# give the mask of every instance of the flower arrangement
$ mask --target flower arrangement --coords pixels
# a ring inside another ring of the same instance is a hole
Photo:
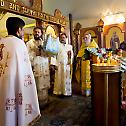
[[[90,54],[97,56],[97,63],[103,65],[119,65],[120,61],[120,58],[122,57],[121,53],[122,55],[122,51],[119,49],[113,50],[110,48],[105,49],[107,48],[87,48],[87,50],[88,50]]]

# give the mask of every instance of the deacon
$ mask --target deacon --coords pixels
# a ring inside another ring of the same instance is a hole
[[[6,27],[8,32],[8,36],[0,40],[0,125],[3,126],[25,126],[32,125],[40,116],[39,106],[38,101],[36,86],[30,62],[27,49],[25,44],[22,40],[23,34],[23,28],[25,24],[23,20],[17,17],[9,17],[6,22]]]

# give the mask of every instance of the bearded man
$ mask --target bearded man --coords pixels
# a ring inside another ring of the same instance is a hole
[[[49,57],[48,53],[44,51],[44,45],[43,34],[43,30],[41,26],[38,26],[33,29],[33,34],[34,38],[27,42],[27,46],[31,62],[35,78],[38,92],[38,97],[40,105],[41,106],[45,105],[47,103],[48,99],[48,90],[50,87],[50,79],[49,62]]]
[[[90,90],[91,92],[91,87],[90,83],[91,85],[90,77],[91,79],[90,74],[90,54],[87,50],[87,48],[98,48],[98,47],[97,43],[93,40],[91,42],[91,35],[89,34],[85,34],[84,36],[84,40],[78,53],[77,56],[76,72],[75,73],[78,84],[82,85],[81,86],[81,91],[83,96],[84,95],[88,96],[91,94]]]
[[[60,36],[60,42],[59,51],[57,57],[57,69],[55,75],[54,89],[53,93],[57,95],[64,96],[71,96],[72,94],[72,86],[71,82],[72,80],[72,70],[73,56],[73,52],[72,45],[68,44],[67,41],[67,37],[66,33],[61,33]]]

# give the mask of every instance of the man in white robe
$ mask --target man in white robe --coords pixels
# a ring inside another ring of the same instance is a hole
[[[73,53],[72,47],[71,45],[66,43],[67,37],[65,33],[62,33],[60,36],[60,40],[61,44],[60,42],[59,52],[57,56],[57,69],[55,75],[54,89],[53,93],[57,95],[61,95],[70,96],[72,95],[72,87],[71,83],[72,77],[72,69]]]
[[[33,33],[34,39],[31,39],[31,40],[27,42],[27,46],[30,58],[31,63],[33,68],[35,78],[38,92],[38,97],[40,106],[42,106],[46,104],[48,100],[48,90],[50,86],[50,79],[49,62],[49,57],[48,53],[44,51],[43,47],[44,43],[42,35],[43,35],[42,27],[40,26],[38,26],[33,29]]]
[[[8,35],[6,38],[2,38],[0,41],[0,125],[3,126],[25,126],[32,125],[40,116],[39,106],[38,101],[36,87],[34,78],[29,58],[27,49],[25,44],[21,39],[23,35],[23,27],[25,24],[23,20],[17,17],[9,17],[6,22],[7,32],[8,30]]]

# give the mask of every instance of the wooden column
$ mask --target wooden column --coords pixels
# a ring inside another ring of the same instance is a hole
[[[72,14],[69,14],[69,21],[70,33],[70,37],[71,45],[73,45],[73,23]]]
[[[73,33],[74,33],[73,36],[73,41],[74,55],[76,56],[80,48],[80,34],[81,24],[79,23],[78,22],[75,26]]]
[[[99,37],[99,43],[98,44],[100,48],[106,47],[105,46],[103,42],[103,29],[104,23],[102,19],[101,18],[98,22],[98,26],[97,26],[99,34],[100,34]]]

